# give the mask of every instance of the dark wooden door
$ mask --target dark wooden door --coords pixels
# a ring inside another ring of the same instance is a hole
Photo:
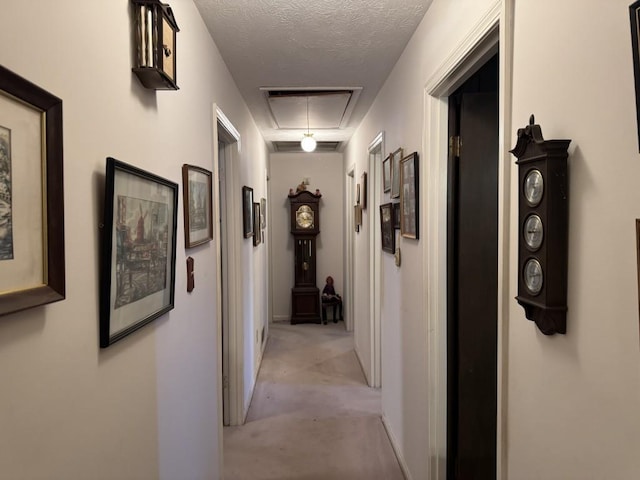
[[[448,479],[461,480],[487,480],[496,478],[497,359],[497,291],[498,269],[497,247],[498,237],[498,122],[497,61],[493,59],[450,98],[450,132],[453,137],[449,171],[449,259],[448,272],[449,302],[448,337]]]

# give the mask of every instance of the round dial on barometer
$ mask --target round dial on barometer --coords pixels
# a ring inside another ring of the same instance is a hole
[[[531,258],[526,262],[523,273],[524,277],[524,282],[527,289],[532,295],[537,295],[541,291],[543,283],[543,273],[541,265],[537,259]]]
[[[300,228],[307,229],[313,228],[314,224],[314,213],[312,209],[307,205],[301,205],[296,212],[296,223]]]
[[[524,196],[529,205],[536,207],[539,204],[543,196],[544,190],[544,182],[543,177],[540,171],[536,169],[532,169],[526,176],[524,182]]]
[[[539,249],[542,243],[544,235],[544,231],[542,221],[538,215],[532,214],[525,220],[523,236],[527,247],[530,251],[535,251]]]

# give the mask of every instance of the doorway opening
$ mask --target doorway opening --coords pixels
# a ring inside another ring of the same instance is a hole
[[[498,167],[499,124],[498,85],[498,58],[496,54],[449,96],[449,140],[447,250],[447,450],[447,479],[454,480],[469,478],[495,479],[497,470],[497,346],[498,324]]]
[[[384,132],[380,132],[370,144],[368,148],[369,158],[369,177],[367,181],[368,185],[366,191],[368,197],[365,201],[370,211],[369,260],[370,269],[369,276],[370,330],[371,352],[369,386],[379,389],[382,385],[381,367],[382,363],[381,320],[381,304],[383,291],[381,287],[382,269],[381,251],[378,247],[381,243],[380,217],[378,213],[381,193],[382,163],[384,155]]]
[[[215,225],[217,244],[217,253],[216,257],[218,277],[217,283],[219,348],[219,366],[221,397],[221,417],[223,426],[243,424],[244,419],[242,397],[243,385],[242,378],[243,358],[233,352],[243,352],[236,345],[242,345],[243,339],[242,324],[237,320],[240,316],[237,298],[240,289],[237,284],[239,280],[237,275],[239,259],[233,233],[238,230],[237,223],[239,217],[236,204],[233,198],[234,186],[234,159],[238,157],[240,137],[237,131],[222,112],[214,106],[215,123],[214,138],[216,149],[213,168],[217,183],[218,195],[215,202]]]

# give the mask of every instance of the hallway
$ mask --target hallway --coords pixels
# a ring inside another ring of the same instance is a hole
[[[344,323],[332,324],[326,325],[290,325],[286,323],[273,323],[246,424],[240,427],[224,427],[224,479],[229,480],[293,480],[370,479],[401,480],[403,476],[380,418],[381,412],[380,392],[367,386],[353,349],[353,336],[344,331]]]

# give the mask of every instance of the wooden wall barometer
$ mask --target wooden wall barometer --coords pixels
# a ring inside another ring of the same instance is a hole
[[[539,126],[532,115],[528,126],[518,130],[516,146],[511,151],[517,158],[519,185],[518,293],[516,300],[525,310],[526,319],[534,321],[543,334],[566,333],[568,233],[568,189],[567,168],[568,148],[571,140],[544,140]]]
[[[291,324],[304,323],[321,323],[319,290],[316,284],[316,236],[320,233],[319,202],[322,195],[316,190],[316,194],[306,191],[301,191],[296,193],[289,193],[291,226],[291,232],[294,242],[294,286],[291,293],[292,303]]]

